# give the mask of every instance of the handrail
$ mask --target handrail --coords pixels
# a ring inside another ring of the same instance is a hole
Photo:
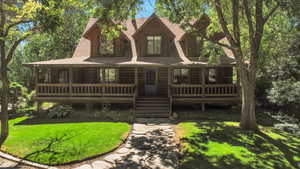
[[[135,85],[133,84],[73,84],[68,84],[62,83],[60,84],[57,83],[53,84],[37,84],[37,88],[36,95],[39,96],[67,96],[65,95],[72,96],[134,96],[135,90]]]
[[[199,84],[173,84],[171,85],[172,95],[174,97],[190,97],[209,96],[238,96],[237,84],[207,84],[203,85]]]

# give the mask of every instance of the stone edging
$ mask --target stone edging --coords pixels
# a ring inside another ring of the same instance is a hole
[[[19,158],[9,154],[2,151],[0,151],[0,157],[1,157],[8,160],[18,163],[28,165],[30,166],[39,168],[44,169],[56,169],[56,167],[54,167],[50,166],[37,163],[22,159]]]
[[[20,158],[2,150],[0,150],[0,157],[4,158],[5,159],[10,160],[17,163],[28,165],[30,166],[39,168],[44,169],[57,169],[57,167],[61,166],[72,165],[78,163],[84,162],[84,161],[93,159],[94,158],[104,156],[115,151],[125,144],[128,139],[130,134],[131,134],[133,129],[133,125],[131,125],[131,128],[127,134],[126,138],[122,140],[123,141],[119,144],[113,149],[107,152],[93,156],[80,160],[71,161],[71,162],[64,163],[57,165],[50,166],[50,165],[41,164],[27,160],[23,159]]]

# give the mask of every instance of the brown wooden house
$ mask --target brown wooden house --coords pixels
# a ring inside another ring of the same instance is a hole
[[[160,18],[154,14],[151,17],[129,20],[122,24],[128,28],[122,31],[119,37],[111,41],[105,39],[105,36],[101,36],[101,24],[99,19],[90,19],[76,49],[72,58],[44,61],[24,64],[27,66],[33,67],[36,73],[36,94],[35,99],[38,103],[46,101],[68,103],[128,103],[133,104],[136,116],[168,117],[172,111],[172,104],[188,104],[201,103],[203,108],[205,103],[235,103],[239,101],[238,83],[233,81],[234,68],[235,63],[229,51],[225,51],[226,55],[221,57],[218,65],[211,66],[205,58],[201,59],[201,48],[203,41],[198,37],[181,29],[179,25],[172,23],[167,18]],[[204,32],[208,24],[205,18],[194,21],[193,24],[198,24]]]

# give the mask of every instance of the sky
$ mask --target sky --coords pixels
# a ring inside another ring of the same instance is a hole
[[[136,18],[147,17],[148,17],[154,12],[155,8],[155,1],[157,0],[143,0],[144,2],[143,7],[142,5],[143,9],[136,15]]]

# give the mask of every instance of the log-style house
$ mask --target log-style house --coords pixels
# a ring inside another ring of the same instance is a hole
[[[201,38],[191,33],[186,32],[177,24],[172,23],[168,19],[159,17],[154,14],[148,18],[138,18],[134,20],[129,20],[122,24],[128,29],[121,31],[120,36],[110,41],[106,39],[104,35],[101,35],[101,23],[100,19],[90,19],[78,44],[72,58],[26,63],[25,65],[31,67],[35,70],[36,82],[36,93],[35,100],[40,103],[48,101],[66,103],[84,103],[88,104],[97,103],[129,103],[133,105],[134,111],[136,117],[170,117],[172,110],[172,105],[177,104],[202,104],[202,109],[206,103],[235,103],[239,101],[239,94],[238,79],[233,79],[234,70],[235,63],[230,52],[224,49],[226,54],[220,58],[219,64],[213,66],[208,63],[207,59],[200,57],[203,43]],[[209,23],[207,16],[192,22],[197,26],[204,31]]]

